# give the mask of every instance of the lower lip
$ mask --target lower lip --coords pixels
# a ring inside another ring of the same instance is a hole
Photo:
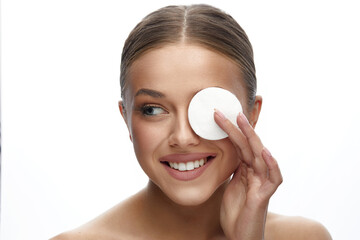
[[[210,166],[214,159],[210,159],[212,160],[207,161],[207,163],[200,167],[192,170],[186,171],[181,171],[174,169],[169,166],[165,164],[163,164],[165,168],[171,176],[178,180],[185,181],[189,181],[193,180],[197,178]]]

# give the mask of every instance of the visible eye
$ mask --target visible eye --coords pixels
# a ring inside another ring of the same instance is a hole
[[[155,116],[157,115],[166,113],[166,112],[163,108],[156,106],[146,105],[141,108],[141,110],[142,114],[146,116]]]

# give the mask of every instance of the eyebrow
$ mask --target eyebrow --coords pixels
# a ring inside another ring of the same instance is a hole
[[[135,95],[135,97],[141,95],[148,95],[155,98],[162,98],[166,96],[162,93],[158,91],[150,89],[142,88],[143,89],[138,90]]]

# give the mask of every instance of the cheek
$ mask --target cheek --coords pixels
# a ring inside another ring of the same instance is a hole
[[[156,150],[159,148],[166,138],[166,129],[164,129],[164,126],[160,126],[159,124],[151,122],[142,121],[139,119],[133,118],[131,132],[135,153],[140,163],[146,159],[150,158],[156,154]]]
[[[226,169],[227,174],[231,175],[236,169],[238,166],[240,162],[239,155],[238,157],[237,151],[235,147],[229,139],[230,138],[226,138],[217,142],[218,147],[222,150],[224,164],[226,164],[226,167],[223,169]]]

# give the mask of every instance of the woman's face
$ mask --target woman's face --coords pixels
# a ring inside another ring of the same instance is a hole
[[[134,147],[135,153],[142,168],[151,180],[172,200],[181,205],[198,205],[206,201],[216,190],[222,184],[228,179],[238,166],[239,162],[235,149],[228,138],[214,141],[206,140],[197,136],[191,128],[188,121],[188,107],[191,99],[200,90],[209,87],[220,87],[228,90],[237,96],[240,101],[247,116],[253,117],[258,115],[249,114],[246,103],[246,92],[241,74],[236,64],[222,55],[198,45],[180,44],[172,44],[148,51],[136,60],[130,68],[127,88],[125,92],[126,106],[121,111],[127,124]],[[185,167],[191,169],[201,163],[201,159],[207,163],[192,170],[181,171]],[[170,165],[178,164],[179,170],[171,168]]]

